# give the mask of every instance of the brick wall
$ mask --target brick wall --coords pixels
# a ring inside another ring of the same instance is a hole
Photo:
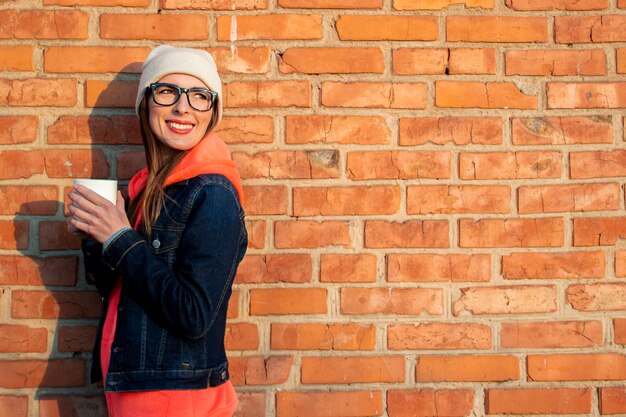
[[[626,0],[83,0],[0,0],[0,415],[15,417],[104,417],[100,388],[85,383],[100,298],[84,283],[77,239],[65,232],[64,197],[75,177],[118,178],[123,185],[144,163],[132,107],[140,64],[152,47],[162,43],[206,48],[215,55],[224,80],[225,117],[219,131],[231,148],[245,180],[250,248],[237,276],[227,336],[234,381],[242,402],[237,416],[461,416],[495,414],[626,414],[626,258],[624,209],[626,73]]]

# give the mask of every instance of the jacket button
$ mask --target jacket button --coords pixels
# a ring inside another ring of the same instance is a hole
[[[158,239],[154,239],[156,240],[153,240],[152,245],[153,248],[158,249],[160,247],[161,243]]]
[[[119,347],[118,347],[114,347],[113,350],[114,353],[118,353],[123,349]]]
[[[226,377],[226,373],[227,372],[223,371],[220,376],[223,381]]]

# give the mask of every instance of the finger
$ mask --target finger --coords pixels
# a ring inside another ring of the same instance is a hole
[[[125,202],[123,197],[120,191],[118,189],[116,203],[116,208],[120,211],[125,213]]]

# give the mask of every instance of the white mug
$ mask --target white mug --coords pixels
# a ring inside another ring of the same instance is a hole
[[[86,187],[115,204],[117,199],[117,180],[87,179],[75,179],[73,184],[78,184]]]

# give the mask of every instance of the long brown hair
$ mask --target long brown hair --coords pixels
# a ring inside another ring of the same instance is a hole
[[[148,176],[145,188],[129,203],[128,214],[132,226],[136,224],[139,213],[147,235],[151,234],[152,227],[164,206],[166,195],[164,189],[165,182],[172,169],[181,161],[188,151],[173,150],[161,142],[154,134],[149,124],[149,113],[148,102],[150,95],[150,89],[147,89],[139,107],[140,130],[145,151]],[[213,115],[205,135],[213,129],[216,121],[217,101],[213,107]]]

